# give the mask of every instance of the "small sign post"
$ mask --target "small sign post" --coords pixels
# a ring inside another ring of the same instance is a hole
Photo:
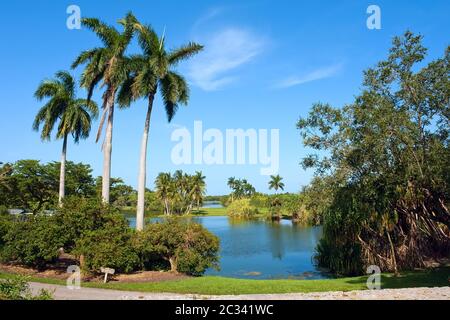
[[[108,278],[108,274],[114,275],[115,271],[115,269],[102,267],[101,270],[101,272],[105,274],[104,281],[104,283],[107,283]]]

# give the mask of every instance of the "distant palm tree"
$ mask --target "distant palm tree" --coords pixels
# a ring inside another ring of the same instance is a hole
[[[144,98],[148,100],[148,105],[141,145],[138,187],[137,218],[136,230],[143,230],[144,224],[145,193],[146,177],[146,164],[148,137],[151,115],[155,96],[159,88],[169,123],[177,111],[179,104],[187,104],[189,97],[189,90],[188,85],[184,78],[173,70],[178,63],[188,58],[201,51],[203,47],[195,43],[191,43],[169,52],[166,51],[164,35],[160,38],[150,26],[145,26],[141,24],[135,19],[133,24],[134,28],[138,34],[140,46],[144,54],[133,56],[128,80],[122,86],[120,90],[118,99],[120,104],[128,107],[134,99]]]
[[[103,111],[97,135],[96,142],[100,138],[105,120],[107,120],[105,139],[103,146],[103,154],[104,152],[102,183],[102,198],[105,203],[109,203],[110,193],[111,167],[112,141],[113,127],[114,105],[116,93],[119,87],[126,78],[129,60],[125,55],[126,50],[132,39],[133,35],[133,28],[130,22],[135,20],[133,16],[130,12],[125,18],[118,22],[125,28],[122,34],[113,27],[106,24],[95,18],[86,18],[82,19],[82,25],[93,31],[99,38],[102,41],[103,47],[98,47],[82,52],[76,59],[72,65],[72,69],[82,65],[86,65],[81,78],[81,86],[88,90],[88,95],[87,100],[91,99],[95,87],[101,83],[101,87],[105,88],[102,107]]]
[[[277,193],[279,189],[284,190],[284,186],[285,186],[283,182],[282,183],[283,178],[279,175],[274,176],[273,174],[271,177],[271,179],[269,182],[269,189],[274,189]]]
[[[234,199],[234,192],[236,185],[236,178],[234,177],[230,177],[227,182],[228,187],[233,190],[231,193],[231,201],[232,203]]]
[[[192,198],[197,207],[197,211],[201,210],[200,209],[200,206],[203,202],[203,198],[206,192],[206,184],[205,180],[206,178],[207,177],[203,176],[202,172],[196,172],[194,176],[192,177],[193,181],[192,180],[193,186]]]
[[[78,143],[80,139],[86,139],[90,134],[92,118],[97,117],[98,113],[97,105],[93,102],[85,99],[76,99],[76,83],[72,76],[66,71],[61,71],[56,73],[56,79],[43,81],[39,86],[35,93],[35,97],[40,101],[46,98],[49,98],[48,102],[41,108],[35,118],[33,125],[33,129],[38,131],[42,123],[41,140],[50,140],[53,129],[58,121],[58,126],[56,135],[57,139],[63,139],[63,143],[60,170],[59,199],[59,205],[62,205],[62,201],[65,195],[65,170],[67,150],[67,142],[69,134],[73,136],[75,143]]]
[[[160,173],[157,177],[155,181],[156,192],[156,196],[164,203],[164,210],[166,215],[170,215],[171,213],[171,209],[170,202],[173,195],[174,184],[170,173]]]

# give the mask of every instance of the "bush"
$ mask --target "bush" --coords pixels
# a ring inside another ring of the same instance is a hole
[[[138,256],[132,245],[131,239],[134,232],[129,228],[128,224],[124,218],[119,217],[116,219],[112,219],[105,225],[101,228],[85,232],[76,242],[74,253],[84,257],[82,268],[87,271],[99,272],[102,267],[114,268],[117,272],[124,273],[128,273],[133,271],[140,266],[140,261]]]
[[[191,275],[198,276],[204,273],[208,268],[212,267],[218,269],[218,263],[219,239],[199,224],[185,222],[172,218],[159,223],[155,223],[149,224],[143,232],[136,234],[135,245],[141,256],[142,261],[146,266],[151,265],[155,262],[163,260],[169,263],[172,271],[185,273]]]
[[[0,279],[0,300],[53,300],[53,294],[46,290],[40,290],[39,294],[35,296],[32,295],[31,291],[27,282],[27,278],[18,276],[10,279]]]
[[[259,212],[257,208],[250,203],[251,199],[240,199],[233,201],[227,208],[227,212],[230,217],[250,218],[258,214]]]
[[[3,238],[4,242],[2,253],[2,259],[11,262],[18,262],[25,265],[33,267],[42,268],[48,264],[53,262],[58,258],[59,254],[58,250],[63,246],[65,237],[57,223],[54,217],[42,216],[27,217],[25,220],[14,220],[8,224],[8,230],[6,234]]]
[[[5,242],[4,238],[10,228],[10,226],[12,219],[10,216],[6,215],[0,215],[0,251],[3,246]]]
[[[55,216],[58,225],[62,228],[62,232],[65,236],[64,250],[70,253],[75,246],[75,243],[87,233],[93,231],[104,228],[106,225],[110,224],[114,225],[126,222],[122,214],[116,209],[110,206],[103,204],[99,199],[87,199],[75,197],[71,197],[65,199],[63,208],[60,208]]]

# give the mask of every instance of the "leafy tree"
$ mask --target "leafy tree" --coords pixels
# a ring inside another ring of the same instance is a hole
[[[75,163],[67,160],[65,167],[65,193],[67,196],[94,197],[96,193],[95,190],[95,181],[92,175],[92,169],[90,165],[81,163]],[[57,162],[52,162],[45,165],[48,167],[50,176],[51,174],[57,180],[59,168],[61,164]]]
[[[139,43],[142,50],[142,54],[133,56],[132,61],[129,65],[131,70],[129,77],[123,84],[119,93],[119,104],[129,106],[133,100],[143,98],[148,100],[148,104],[141,147],[138,186],[137,217],[137,230],[143,230],[144,224],[145,195],[146,181],[146,165],[148,138],[152,110],[154,102],[158,89],[160,90],[167,117],[170,123],[178,109],[178,104],[187,104],[189,97],[189,91],[188,84],[182,76],[174,71],[174,67],[182,61],[187,59],[202,50],[202,46],[195,43],[190,43],[172,51],[168,52],[165,46],[165,40],[164,35],[160,38],[151,27],[140,23],[134,18],[133,24],[134,30],[138,33]]]
[[[99,140],[105,120],[107,121],[105,138],[103,149],[104,156],[102,182],[102,198],[105,203],[109,203],[110,199],[111,159],[112,145],[113,123],[115,99],[117,90],[126,78],[130,59],[124,55],[133,37],[134,30],[131,23],[136,18],[130,13],[124,18],[118,22],[124,27],[122,34],[112,26],[106,24],[95,18],[82,18],[82,25],[95,33],[101,41],[103,46],[84,51],[78,56],[72,65],[73,69],[81,65],[86,65],[81,78],[81,86],[88,90],[87,100],[90,101],[95,87],[101,83],[101,87],[105,89],[102,97],[103,99],[102,107],[103,111],[97,136],[97,141]]]
[[[7,185],[0,185],[0,203],[10,208],[16,207],[38,213],[45,209],[54,209],[58,198],[58,187],[60,179],[60,164],[56,162],[52,162],[47,164],[42,164],[36,160],[20,160],[13,164],[7,164]],[[81,164],[77,164],[69,161],[66,163],[65,196],[76,196],[91,197],[95,195],[94,182],[91,174],[92,170],[89,165]]]
[[[424,266],[425,260],[448,255],[450,248],[449,178],[450,160],[449,138],[450,60],[450,46],[443,57],[431,62],[421,69],[417,65],[423,62],[427,51],[421,43],[422,38],[408,31],[401,37],[395,37],[387,59],[364,73],[364,89],[353,103],[339,110],[326,104],[316,104],[307,118],[298,121],[305,146],[320,150],[320,154],[310,156],[303,161],[304,167],[316,167],[318,175],[329,176],[332,199],[325,215],[324,237],[318,248],[318,262],[336,272],[346,274],[359,274],[366,265],[378,265],[385,271],[395,271]]]
[[[94,102],[83,99],[76,99],[76,83],[70,74],[65,71],[56,72],[56,79],[52,80],[46,80],[41,83],[35,93],[35,97],[40,101],[46,98],[49,98],[48,102],[41,108],[35,118],[33,125],[33,129],[38,131],[42,125],[41,136],[42,140],[50,140],[51,134],[55,125],[59,122],[56,137],[59,139],[63,139],[63,143],[60,167],[59,200],[60,206],[65,195],[65,174],[67,150],[67,142],[69,134],[73,136],[75,143],[78,143],[80,139],[84,139],[88,137],[91,127],[91,119],[96,117],[98,112],[97,106]]]
[[[4,190],[8,196],[5,205],[10,206],[14,206],[37,213],[44,209],[53,208],[57,200],[58,178],[51,174],[48,166],[42,165],[36,160],[19,160],[11,168],[12,170],[8,179],[8,190]]]
[[[99,273],[102,267],[107,267],[114,268],[118,272],[128,273],[137,269],[140,265],[139,257],[132,245],[131,241],[133,233],[124,219],[111,219],[99,228],[87,231],[76,241],[74,252],[78,255],[83,257],[83,268],[95,273]]]
[[[219,239],[200,224],[183,222],[178,219],[170,218],[162,222],[147,225],[144,231],[136,234],[135,245],[143,261],[163,259],[169,263],[171,271],[187,273],[196,276],[203,274],[207,268],[218,268],[218,264],[219,258],[218,254],[219,248]]]

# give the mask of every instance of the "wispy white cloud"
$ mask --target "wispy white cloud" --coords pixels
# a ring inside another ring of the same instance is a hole
[[[206,13],[196,20],[192,28],[193,33],[197,33],[201,27],[209,21],[215,18],[221,14],[225,11],[225,7],[213,7],[215,8],[210,8]]]
[[[275,88],[286,88],[295,86],[318,80],[329,78],[334,76],[338,74],[342,69],[344,63],[341,63],[319,68],[301,76],[291,76],[275,84]]]
[[[190,61],[188,73],[191,82],[206,91],[212,91],[220,89],[238,79],[237,75],[231,72],[251,61],[262,52],[266,44],[266,40],[258,36],[247,30],[229,27],[220,30],[198,41],[205,46],[205,50]]]

